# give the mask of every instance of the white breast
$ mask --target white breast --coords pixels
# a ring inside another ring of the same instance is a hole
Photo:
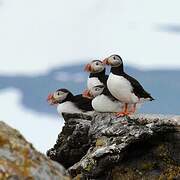
[[[104,84],[100,81],[99,80],[97,77],[90,77],[92,78],[88,78],[87,83],[87,88],[90,89],[95,86],[102,85]]]
[[[112,95],[116,98],[122,102],[127,103],[137,103],[139,100],[137,96],[133,93],[132,92],[132,87],[129,81],[122,76],[115,75],[111,73],[110,74],[107,82],[107,86]]]
[[[92,100],[92,105],[95,111],[100,112],[119,112],[123,110],[122,104],[121,103],[117,101],[113,101],[109,98],[103,94],[98,96]]]
[[[72,102],[68,101],[66,102],[65,102],[61,104],[58,105],[57,108],[58,113],[60,114],[64,112],[67,113],[82,113],[82,111],[75,106]]]
[[[68,101],[66,102],[65,102],[61,104],[58,105],[57,108],[58,113],[61,115],[61,113],[72,113],[70,114],[75,113],[83,113],[89,115],[91,115],[95,112],[93,111],[89,111],[85,112],[80,109],[77,108],[72,102]]]

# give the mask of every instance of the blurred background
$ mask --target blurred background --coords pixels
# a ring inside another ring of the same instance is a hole
[[[0,0],[0,105],[0,119],[17,129],[40,151],[44,152],[54,144],[57,136],[63,125],[63,119],[57,115],[56,108],[48,106],[46,100],[47,94],[59,88],[64,87],[70,90],[74,93],[81,93],[86,86],[86,80],[88,76],[83,70],[84,64],[94,59],[103,59],[112,54],[118,54],[123,58],[126,72],[131,75],[137,78],[156,100],[143,106],[140,111],[146,113],[180,114],[180,13],[179,9],[180,5],[180,0],[171,0],[153,0],[149,1],[139,0],[132,1],[128,0],[78,0],[74,1],[70,0],[33,0],[29,1],[19,0]]]

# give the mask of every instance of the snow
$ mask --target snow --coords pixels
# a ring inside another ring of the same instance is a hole
[[[180,37],[178,33],[162,31],[160,27],[164,26],[178,25],[180,21],[180,0],[175,0],[171,1],[155,0],[148,1],[140,0],[133,1],[129,0],[113,0],[109,1],[105,0],[78,0],[74,1],[66,0],[33,0],[29,1],[19,0],[1,0],[0,7],[0,52],[1,65],[0,68],[0,74],[35,74],[44,73],[55,66],[89,61],[91,59],[103,58],[113,53],[119,53],[127,64],[135,66],[139,68],[180,68],[180,58],[179,47]]]
[[[44,153],[55,144],[58,134],[61,131],[63,123],[63,120],[55,116],[45,115],[36,113],[26,109],[21,105],[20,101],[22,96],[20,91],[16,89],[11,88],[1,91],[0,92],[0,107],[1,111],[0,116],[0,120],[4,121],[6,123],[16,129],[20,131],[27,140],[33,144],[36,149]]]

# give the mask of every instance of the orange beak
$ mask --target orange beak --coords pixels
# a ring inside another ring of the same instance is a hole
[[[92,97],[89,90],[86,89],[83,93],[82,96],[89,99],[92,99]]]
[[[84,71],[89,72],[91,72],[92,71],[91,64],[87,64],[84,69]]]
[[[55,100],[53,96],[54,95],[50,93],[47,98],[47,102],[51,105],[52,105],[56,104]]]
[[[103,60],[103,64],[106,65],[110,65],[110,64],[108,60],[108,58],[106,58]]]

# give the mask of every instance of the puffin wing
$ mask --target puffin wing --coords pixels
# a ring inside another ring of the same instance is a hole
[[[76,106],[80,109],[84,111],[93,111],[93,108],[91,104],[92,100],[88,99],[89,98],[85,98],[81,95],[83,94],[78,95],[74,96],[74,102]]]
[[[151,96],[151,94],[144,90],[144,89],[138,81],[134,78],[126,74],[124,76],[131,84],[133,89],[133,93],[139,98],[143,98],[145,99],[149,98],[151,101],[155,99]]]
[[[106,86],[107,85],[107,81],[109,76],[107,75],[101,75],[103,76],[99,76],[100,81]]]

